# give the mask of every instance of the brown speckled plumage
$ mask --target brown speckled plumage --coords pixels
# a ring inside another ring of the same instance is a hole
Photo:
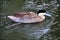
[[[16,22],[26,23],[30,23],[39,22],[43,21],[45,18],[44,16],[38,16],[36,13],[32,12],[17,12],[19,13],[15,13],[11,16],[8,16],[8,18]],[[44,17],[44,18],[43,19],[43,17]]]

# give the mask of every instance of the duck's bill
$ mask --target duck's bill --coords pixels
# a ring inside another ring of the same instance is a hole
[[[51,17],[51,14],[47,14],[46,12],[45,16]]]

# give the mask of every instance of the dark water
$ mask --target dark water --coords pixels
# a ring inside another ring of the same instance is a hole
[[[60,30],[59,32],[60,28],[60,16],[59,18],[60,14],[59,15],[60,11],[60,5],[59,7],[60,3],[60,0],[0,0],[0,6],[1,4],[0,9],[0,40],[59,40],[60,38]],[[20,24],[15,26],[9,27],[7,27],[11,25],[16,23],[13,22],[12,24],[12,21],[5,16],[11,15],[16,12],[23,11],[32,11],[36,12],[40,9],[45,9],[47,12],[48,13],[52,15],[51,17],[46,17],[46,18],[43,22],[39,23],[25,24]]]

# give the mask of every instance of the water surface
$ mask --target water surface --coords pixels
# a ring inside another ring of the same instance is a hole
[[[3,40],[58,40],[60,37],[59,33],[60,27],[59,28],[60,24],[59,21],[60,23],[60,19],[59,14],[60,16],[59,12],[60,13],[59,9],[60,11],[59,7],[60,9],[59,4],[59,0],[58,1],[56,0],[12,0],[14,1],[10,0],[1,0],[0,5],[1,5],[0,8],[1,8],[0,15],[0,36],[1,34],[0,39]],[[46,18],[43,22],[39,23],[25,24],[21,24],[11,27],[7,27],[9,26],[13,24],[14,24],[14,22],[12,23],[13,22],[9,19],[5,17],[8,15],[11,15],[16,12],[23,11],[32,11],[36,12],[40,9],[45,9],[47,12],[48,13],[52,15],[51,17],[46,17]]]

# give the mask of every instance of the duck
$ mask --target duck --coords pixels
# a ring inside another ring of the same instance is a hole
[[[44,10],[40,10],[36,13],[31,11],[29,12],[19,12],[12,14],[14,15],[8,16],[7,15],[8,18],[15,22],[22,23],[32,23],[41,22],[45,20],[46,11]]]

